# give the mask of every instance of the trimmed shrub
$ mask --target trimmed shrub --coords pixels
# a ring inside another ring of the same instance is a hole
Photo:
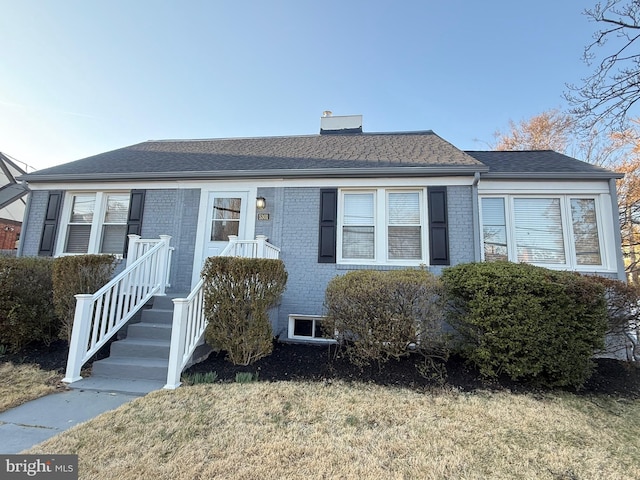
[[[442,332],[442,284],[438,278],[426,270],[407,269],[390,271],[358,270],[336,277],[328,284],[325,294],[325,304],[329,326],[339,333],[339,339],[352,363],[362,366],[375,361],[381,364],[392,358],[397,359],[407,355],[412,351],[419,351],[427,357],[446,356]]]
[[[442,277],[449,297],[448,322],[457,332],[460,352],[478,367],[484,377],[495,377],[503,373],[513,380],[523,380],[543,386],[582,386],[591,374],[594,366],[593,355],[599,349],[603,348],[606,329],[606,303],[602,286],[580,275],[569,272],[555,271],[531,265],[505,262],[490,262],[458,265],[444,270]]]
[[[627,347],[621,346],[614,341],[613,345],[608,345],[605,349],[606,353],[619,354],[618,349],[625,348],[625,352],[628,361],[636,362],[640,361],[640,347],[638,343],[640,331],[640,291],[636,285],[631,285],[626,282],[594,275],[586,277],[592,281],[601,284],[605,290],[605,295],[607,306],[608,329],[607,334],[615,338],[626,338]]]
[[[267,310],[276,303],[285,289],[287,273],[281,260],[232,257],[208,257],[201,274],[204,279],[204,309],[208,323],[205,333],[206,342],[217,351],[226,351],[228,360],[237,365],[248,365],[271,353],[273,348],[273,336]]]
[[[60,338],[70,341],[76,306],[75,294],[93,294],[111,280],[115,267],[115,255],[100,255],[75,255],[56,258],[53,262],[53,300],[56,314],[61,320]]]
[[[53,262],[50,258],[34,257],[0,257],[0,343],[8,345],[10,351],[15,351],[32,342],[41,342],[47,345],[57,338],[60,328],[60,323],[54,312],[53,306],[52,271]]]

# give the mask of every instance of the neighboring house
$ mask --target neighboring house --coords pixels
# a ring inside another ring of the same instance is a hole
[[[314,336],[311,327],[323,313],[324,288],[333,277],[355,269],[388,269],[425,266],[437,274],[446,266],[482,260],[503,259],[624,279],[615,184],[618,174],[551,151],[505,152],[463,152],[431,131],[387,133],[362,133],[362,116],[321,118],[321,134],[283,137],[149,141],[21,176],[32,191],[20,246],[20,255],[59,255],[106,252],[124,255],[125,237],[130,232],[148,239],[170,234],[173,251],[169,292],[188,293],[197,282],[205,258],[219,254],[228,243],[228,234],[251,240],[262,234],[279,249],[290,278],[274,321],[274,333],[282,338]]]
[[[17,165],[5,155],[0,152],[0,252],[15,252],[17,247],[17,242],[19,238],[26,204],[25,198],[29,190],[22,184],[17,182],[16,178],[26,173]]]

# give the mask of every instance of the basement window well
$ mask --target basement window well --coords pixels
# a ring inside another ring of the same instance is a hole
[[[325,324],[325,317],[310,315],[299,315],[294,314],[289,315],[288,336],[289,339],[315,342],[328,342],[335,343],[335,332],[332,332]]]

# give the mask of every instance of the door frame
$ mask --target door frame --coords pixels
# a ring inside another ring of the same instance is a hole
[[[240,239],[255,239],[256,207],[257,187],[240,184],[229,184],[213,187],[202,188],[198,216],[193,264],[191,289],[199,282],[200,278],[201,269],[205,259],[205,249],[206,241],[205,237],[208,230],[209,214],[209,201],[211,194],[242,193],[247,195],[246,217],[244,220],[244,226],[245,238]]]

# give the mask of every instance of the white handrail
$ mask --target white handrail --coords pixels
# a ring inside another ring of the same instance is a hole
[[[204,282],[202,278],[187,298],[173,299],[174,309],[170,353],[166,384],[164,389],[175,389],[181,385],[180,379],[182,371],[203,338],[206,327],[206,319],[204,313]]]
[[[161,235],[159,240],[140,257],[131,262],[126,269],[93,294],[76,294],[76,307],[66,372],[63,382],[70,383],[81,380],[80,371],[82,366],[154,295],[164,295],[168,276],[171,256],[170,235]],[[140,251],[132,251],[134,255]]]

